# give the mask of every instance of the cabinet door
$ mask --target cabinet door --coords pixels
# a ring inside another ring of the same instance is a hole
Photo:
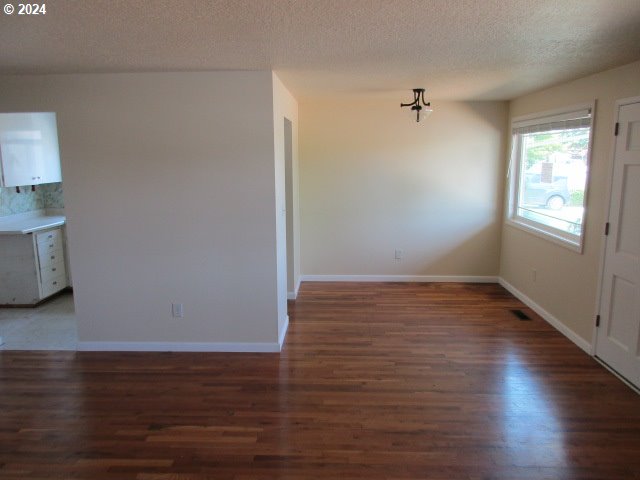
[[[2,186],[8,187],[57,182],[61,181],[60,161],[55,112],[35,112],[31,113],[0,113],[0,162],[2,166]]]

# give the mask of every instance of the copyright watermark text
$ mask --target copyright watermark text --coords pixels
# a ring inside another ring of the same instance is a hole
[[[40,4],[38,3],[19,3],[15,5],[9,3],[5,3],[3,9],[4,15],[12,15],[15,13],[18,15],[28,15],[32,16],[37,15],[46,15],[47,12],[45,3]]]

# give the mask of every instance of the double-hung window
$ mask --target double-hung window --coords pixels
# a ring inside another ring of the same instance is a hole
[[[507,210],[507,223],[566,246],[577,251],[581,251],[584,230],[583,226],[585,215],[585,194],[587,187],[594,104],[574,107],[560,111],[548,112],[530,116],[514,118],[512,122],[512,151],[509,172],[509,202]]]

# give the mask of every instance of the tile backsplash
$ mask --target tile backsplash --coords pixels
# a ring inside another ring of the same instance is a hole
[[[3,216],[50,208],[55,209],[60,209],[64,208],[63,193],[62,183],[49,183],[35,186],[35,191],[31,191],[31,186],[21,186],[18,194],[15,187],[10,187],[0,188],[0,216]]]
[[[44,206],[44,208],[49,209],[64,209],[63,190],[62,182],[56,183],[44,184],[40,186],[42,191]]]

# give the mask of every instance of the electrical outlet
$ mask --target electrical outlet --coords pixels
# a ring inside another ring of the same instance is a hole
[[[183,318],[183,304],[181,303],[172,303],[172,316],[175,318]]]
[[[395,252],[395,257],[394,255],[395,260],[401,260],[403,257],[403,251],[400,249],[396,249]]]

